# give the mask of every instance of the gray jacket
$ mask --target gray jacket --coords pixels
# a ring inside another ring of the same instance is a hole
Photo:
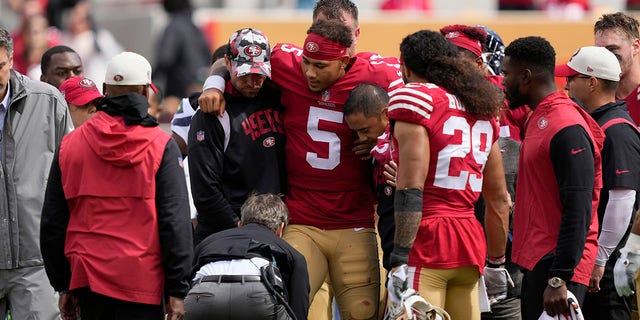
[[[40,219],[46,185],[53,156],[64,135],[72,130],[73,126],[65,100],[57,89],[46,83],[32,80],[27,77],[12,70],[9,83],[10,87],[10,106],[5,119],[2,134],[2,158],[0,170],[0,269],[11,269],[21,267],[38,266],[43,264],[39,243]]]

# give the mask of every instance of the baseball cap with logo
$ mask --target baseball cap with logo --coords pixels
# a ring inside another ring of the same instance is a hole
[[[270,51],[270,47],[268,39],[264,33],[258,30],[249,28],[245,28],[237,31],[230,37],[227,55],[232,63],[232,73],[239,77],[250,74],[260,74],[271,78]]]
[[[122,52],[111,59],[107,66],[104,83],[111,85],[150,85],[154,92],[157,92],[157,88],[153,84],[151,80],[151,66],[147,59],[137,53],[129,52]]]
[[[560,77],[569,77],[581,74],[612,81],[619,81],[621,70],[620,64],[616,56],[607,49],[603,47],[588,46],[580,48],[576,51],[567,64],[559,65],[555,67],[555,76]]]
[[[94,82],[90,79],[79,76],[75,76],[66,80],[60,85],[59,89],[68,103],[78,106],[83,106],[94,100],[104,98],[97,88]]]

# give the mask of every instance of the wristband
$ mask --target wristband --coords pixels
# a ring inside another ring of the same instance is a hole
[[[488,267],[496,268],[504,266],[504,265],[506,262],[506,258],[504,255],[500,257],[487,257],[486,262]]]
[[[396,245],[394,245],[394,247],[391,253],[390,252],[389,261],[390,267],[393,268],[408,263],[409,255],[411,248],[403,247]]]
[[[212,75],[207,78],[203,86],[203,91],[213,88],[217,89],[222,92],[224,92],[225,86],[225,82],[224,78],[218,75]]]
[[[423,204],[423,191],[419,189],[415,188],[408,188],[406,189],[396,190],[394,201],[394,206],[395,212],[422,212]]]

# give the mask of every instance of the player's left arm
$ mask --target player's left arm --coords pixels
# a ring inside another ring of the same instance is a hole
[[[567,282],[571,280],[575,269],[582,257],[588,231],[591,223],[592,199],[595,178],[594,153],[591,141],[584,128],[578,125],[574,125],[565,128],[558,132],[552,139],[550,143],[550,157],[553,164],[559,192],[559,197],[562,207],[562,214],[555,256],[549,272],[549,277],[559,277]]]
[[[398,143],[399,159],[397,178],[397,189],[394,203],[396,228],[394,243],[394,249],[391,254],[391,268],[408,263],[408,252],[413,246],[422,216],[422,194],[428,171],[430,158],[429,149],[429,138],[426,128],[419,124],[402,121],[396,121],[393,134]]]

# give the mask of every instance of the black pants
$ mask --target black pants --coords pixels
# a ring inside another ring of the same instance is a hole
[[[538,320],[544,309],[543,302],[543,295],[548,283],[549,275],[549,270],[553,261],[553,256],[549,255],[542,258],[531,271],[524,271],[524,275],[521,296],[522,320]],[[573,293],[577,299],[582,308],[587,286],[573,282],[567,282],[567,289]]]
[[[239,282],[228,283],[222,282],[200,282],[190,290],[185,299],[185,320],[201,320],[212,319],[223,320],[227,319],[242,320],[264,320],[268,319],[279,320],[287,320],[291,319],[283,306],[277,302],[274,296],[269,293],[263,283],[259,282],[247,282],[243,283]]]
[[[164,311],[162,305],[155,305],[135,303],[116,299],[92,292],[87,288],[81,288],[72,291],[78,297],[80,308],[81,320],[164,320]]]
[[[614,283],[613,273],[613,269],[617,260],[617,256],[612,255],[609,261],[607,262],[603,276],[600,282],[600,291],[595,293],[587,293],[585,299],[584,306],[582,309],[585,319],[599,319],[622,320],[631,320],[631,298],[634,296],[622,297],[617,294]]]

